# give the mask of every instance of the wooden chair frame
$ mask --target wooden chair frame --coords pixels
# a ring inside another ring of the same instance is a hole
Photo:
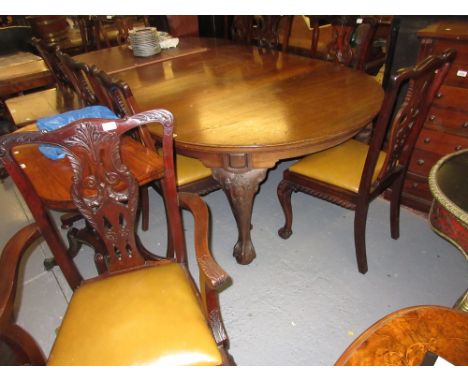
[[[159,109],[140,113],[124,120],[93,119],[77,121],[52,132],[29,132],[9,134],[0,138],[0,159],[23,196],[36,222],[21,230],[8,242],[0,259],[0,274],[2,278],[0,285],[0,338],[5,339],[29,364],[44,364],[44,358],[40,349],[30,336],[14,322],[12,313],[20,259],[25,250],[41,235],[46,240],[72,289],[79,287],[83,280],[76,266],[63,249],[63,244],[43,203],[13,154],[14,148],[25,144],[48,144],[57,145],[65,150],[74,174],[70,192],[73,203],[92,228],[100,244],[96,248],[96,259],[103,271],[97,278],[102,278],[129,270],[173,262],[179,263],[183,268],[187,266],[186,249],[179,205],[190,210],[194,214],[195,226],[195,245],[197,260],[200,270],[200,283],[201,303],[225,363],[233,363],[226,350],[227,338],[221,318],[217,292],[230,278],[212,258],[208,245],[208,232],[209,218],[207,206],[197,195],[186,193],[178,194],[176,190],[173,157],[173,117],[169,112]],[[135,222],[138,199],[138,184],[126,166],[121,163],[119,150],[121,136],[146,123],[160,123],[163,127],[163,152],[164,176],[161,180],[165,194],[168,218],[174,243],[175,254],[173,258],[162,258],[148,252],[136,236]]]
[[[455,50],[448,50],[442,55],[429,57],[413,68],[402,69],[393,77],[388,87],[369,147],[362,175],[357,193],[344,189],[286,170],[283,175],[283,180],[279,183],[277,191],[279,200],[285,215],[285,224],[278,232],[279,236],[286,239],[292,235],[292,216],[291,195],[293,191],[301,191],[326,200],[355,211],[354,227],[355,245],[358,268],[361,273],[366,273],[368,269],[365,242],[365,232],[368,209],[370,202],[388,188],[392,189],[390,204],[391,237],[396,240],[399,236],[399,222],[400,200],[402,189],[414,146],[424,122],[430,106],[440,86],[444,79],[455,56]],[[379,154],[390,126],[390,133],[388,149],[385,161],[377,179],[373,181],[374,174]],[[408,89],[403,104],[392,119],[394,106],[403,84],[408,84]]]
[[[254,44],[258,47],[270,50],[276,50],[280,47],[283,52],[287,51],[288,44],[288,40],[291,28],[292,20],[293,16],[284,16],[261,15],[257,16],[234,16],[234,17],[231,27],[231,38],[235,41],[247,44]],[[279,32],[281,23],[284,23],[284,28],[286,32],[283,41],[280,41],[280,36]]]
[[[31,39],[32,46],[33,45],[43,59],[54,78],[58,88],[64,96],[70,93],[73,89],[73,84],[70,80],[69,76],[66,75],[64,68],[62,64],[57,57],[57,53],[60,49],[58,45],[54,44],[47,44],[41,40],[35,37]]]
[[[92,66],[89,75],[92,82],[95,87],[94,90],[100,104],[106,105],[108,107],[121,117],[128,116],[139,112],[140,108],[134,97],[130,87],[124,81],[112,79],[110,76],[95,66]],[[219,183],[211,176],[189,183],[178,186],[179,191],[196,193],[200,195],[205,195],[220,188]],[[144,126],[139,127],[139,138],[146,147],[154,148],[156,144],[160,144],[160,138],[151,135],[150,131]],[[143,228],[148,227],[148,221],[144,219],[142,224]]]

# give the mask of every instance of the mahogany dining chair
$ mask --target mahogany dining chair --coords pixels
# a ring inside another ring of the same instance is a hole
[[[174,173],[173,150],[173,115],[166,110],[156,109],[134,115],[122,120],[83,119],[51,132],[20,132],[0,137],[0,159],[23,196],[35,220],[12,237],[4,249],[0,261],[0,338],[8,343],[24,363],[38,365],[46,363],[42,351],[30,335],[15,322],[13,312],[20,259],[31,244],[42,235],[53,252],[57,237],[53,235],[43,196],[39,192],[29,165],[22,162],[16,151],[40,144],[57,145],[64,150],[71,169],[62,181],[69,183],[68,198],[86,220],[89,234],[94,236],[93,245],[100,275],[84,281],[69,256],[61,257],[59,263],[66,276],[74,269],[73,277],[68,280],[74,291],[47,361],[47,365],[217,365],[234,363],[227,351],[227,338],[221,318],[217,292],[230,278],[215,262],[208,247],[209,214],[206,204],[195,194],[177,193]],[[138,181],[119,152],[124,135],[139,126],[153,123],[161,124],[163,128],[163,155],[146,162],[146,169],[153,179],[160,178],[165,190],[168,219],[173,234],[175,253],[168,258],[151,254],[143,245],[136,234],[136,214],[138,202]],[[196,286],[188,270],[184,236],[179,206],[189,209],[194,214],[195,228],[195,253],[200,272],[200,291]]]
[[[281,50],[285,52],[288,45],[287,41],[288,37],[288,32],[283,36],[279,35],[282,28],[289,31],[292,23],[292,16],[257,15],[253,16],[240,15],[234,16],[231,28],[231,36],[234,41],[249,44],[253,44],[260,48],[275,50],[279,49],[281,46]]]
[[[131,89],[128,84],[123,81],[113,79],[97,67],[92,67],[90,75],[97,86],[96,93],[100,103],[107,106],[121,117],[129,116],[140,111],[140,107],[135,100]],[[176,183],[179,191],[192,192],[196,193],[200,195],[204,195],[220,188],[219,184],[212,176],[211,169],[204,166],[200,160],[188,157],[177,153],[175,157],[176,173]],[[154,147],[155,145],[159,147],[160,143],[156,137],[151,135],[148,129],[143,126],[140,130],[140,136],[143,144],[148,147]]]
[[[138,112],[139,108],[134,98],[130,87],[124,82],[120,80],[115,80],[96,67],[92,67],[90,74],[91,80],[96,87],[96,93],[101,103],[109,107],[118,115],[122,117],[128,116]],[[203,165],[201,161],[197,159],[188,157],[180,154],[175,154],[176,182],[179,191],[192,192],[201,195],[205,195],[220,188],[219,183],[213,178],[211,170]],[[145,126],[141,126],[139,130],[139,135],[142,142],[145,146],[159,149],[160,144],[160,140],[153,136]],[[145,230],[149,228],[149,214],[144,212],[149,209],[147,190],[146,193],[142,198],[142,229]],[[172,245],[170,226],[168,226],[168,242],[167,249],[170,254],[173,250]],[[152,185],[159,194],[161,190],[154,182]]]
[[[366,273],[368,269],[365,240],[365,234],[367,215],[370,202],[388,188],[392,190],[390,205],[391,237],[396,240],[399,236],[399,221],[400,199],[402,188],[414,146],[431,104],[456,54],[455,50],[447,50],[444,54],[429,57],[414,67],[400,70],[392,79],[388,88],[376,123],[374,132],[369,145],[354,140],[350,140],[333,148],[304,157],[283,172],[283,178],[277,189],[279,200],[285,216],[285,225],[277,232],[284,240],[292,235],[292,216],[291,193],[299,191],[312,195],[355,211],[354,228],[355,248],[358,268],[361,273]],[[392,114],[398,96],[404,84],[408,85],[404,100],[396,114]],[[381,150],[388,132],[389,141],[385,152]]]
[[[372,45],[379,21],[374,16],[324,16],[322,17],[309,15],[310,28],[312,29],[310,55],[311,57],[336,62],[362,71],[366,71],[366,63],[372,49]],[[319,47],[320,31],[320,23],[323,19],[330,22],[331,34],[330,41],[326,40]]]
[[[136,103],[130,88],[125,82],[113,79],[104,72],[95,67],[90,67],[83,63],[78,62],[68,55],[58,50],[57,54],[65,69],[71,78],[75,77],[77,81],[76,87],[78,92],[88,98],[93,97],[93,102],[109,107],[113,111],[122,118],[138,113],[140,109]],[[185,156],[177,154],[175,158],[176,168],[176,182],[179,191],[194,192],[202,196],[221,187],[212,176],[211,170],[203,165],[201,161]],[[148,187],[141,187],[142,230],[149,230],[149,200]],[[162,142],[157,143],[145,126],[139,126],[137,139],[146,147],[153,149]],[[63,226],[68,226],[79,216],[67,215],[62,220]],[[170,254],[173,250],[171,245],[172,241],[169,233],[167,250]],[[158,192],[163,193],[156,183],[148,185],[155,187]]]

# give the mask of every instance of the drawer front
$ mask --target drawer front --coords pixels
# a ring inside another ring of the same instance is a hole
[[[408,171],[404,185],[403,192],[409,194],[411,194],[423,199],[428,200],[432,200],[432,195],[429,189],[427,178],[419,176]]]
[[[409,167],[409,171],[418,175],[427,177],[431,169],[439,159],[440,159],[441,155],[427,151],[419,149],[420,148],[415,148],[411,159]]]
[[[430,110],[424,128],[435,130],[468,138],[468,112],[449,110],[451,109],[441,108],[436,105],[433,105]]]
[[[437,40],[433,39],[432,49],[431,50],[432,54],[438,54],[443,52],[447,49],[452,48],[456,50],[457,54],[455,59],[455,63],[468,63],[468,42],[466,41],[446,40]]]
[[[452,86],[459,87],[468,88],[468,62],[466,63],[453,63],[450,68],[448,73],[444,81],[444,84]]]
[[[453,110],[468,111],[468,88],[457,87],[445,85],[442,85],[439,90],[435,97],[433,104],[439,107],[444,108],[449,108]]]
[[[441,157],[447,154],[464,149],[468,148],[468,137],[462,137],[462,136],[446,134],[442,132],[428,129],[423,129],[419,135],[418,140],[416,144],[416,148],[424,151],[433,153]]]

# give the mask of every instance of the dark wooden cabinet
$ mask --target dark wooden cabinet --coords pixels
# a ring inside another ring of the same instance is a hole
[[[431,207],[432,196],[429,190],[427,179],[430,170],[441,157],[452,152],[468,148],[468,21],[459,21],[452,20],[436,22],[418,31],[417,35],[420,41],[418,60],[424,59],[427,55],[440,53],[449,48],[457,49],[457,56],[432,106],[418,140],[413,154],[403,192],[402,198],[403,204],[427,213]]]

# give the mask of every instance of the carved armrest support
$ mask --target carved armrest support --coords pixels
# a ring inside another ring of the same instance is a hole
[[[0,259],[0,329],[11,322],[11,318],[15,296],[20,262],[22,256],[31,245],[41,234],[36,222],[21,229],[8,241],[3,250]]]
[[[229,280],[229,276],[215,261],[212,256],[208,246],[209,218],[208,208],[205,202],[196,194],[186,193],[183,192],[178,194],[181,207],[188,210],[193,214],[195,230],[195,248],[198,265],[207,282],[207,286],[211,289],[218,289],[224,285]]]

